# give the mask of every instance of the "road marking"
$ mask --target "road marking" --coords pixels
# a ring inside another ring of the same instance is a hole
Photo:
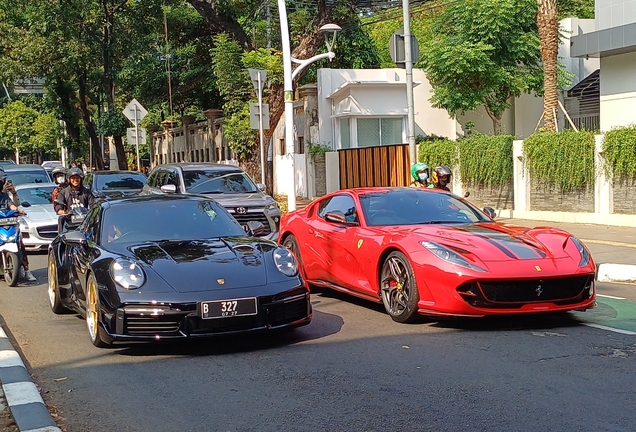
[[[583,239],[579,239],[585,243],[601,244],[605,245],[616,246],[632,248],[636,248],[636,244],[630,243],[618,242],[601,240]]]
[[[622,300],[626,300],[626,298],[613,296],[609,295],[605,295],[597,294],[597,297],[609,298],[611,299]]]
[[[628,335],[636,335],[636,332],[614,328],[602,325],[590,323],[582,323],[585,325],[591,327],[609,331]]]

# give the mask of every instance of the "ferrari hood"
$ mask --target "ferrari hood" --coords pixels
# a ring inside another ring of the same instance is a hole
[[[484,262],[495,262],[515,260],[556,259],[569,257],[563,246],[569,236],[567,232],[548,228],[534,229],[498,224],[486,223],[488,224],[458,225],[441,225],[420,229],[423,236],[432,241],[451,247],[467,250],[475,254]]]
[[[263,262],[264,256],[258,247],[250,242],[246,242],[244,238],[227,238],[222,240],[188,241],[161,241],[131,246],[127,249],[136,259],[148,265],[178,292],[188,292],[207,291],[215,287],[227,289],[266,285],[266,267]]]

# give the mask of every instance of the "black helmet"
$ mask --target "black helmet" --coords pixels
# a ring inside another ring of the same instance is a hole
[[[73,167],[69,169],[66,174],[69,179],[73,176],[79,176],[82,180],[84,177],[84,173],[81,168],[75,167]]]
[[[450,177],[452,176],[452,172],[449,166],[440,166],[436,167],[433,171],[432,179],[433,183],[437,185],[438,184],[444,187],[450,182]],[[448,180],[446,181],[441,181],[439,178],[443,176],[448,176]]]
[[[59,174],[65,175],[66,174],[66,170],[65,168],[61,166],[57,166],[52,170],[51,175],[54,177],[58,175]]]

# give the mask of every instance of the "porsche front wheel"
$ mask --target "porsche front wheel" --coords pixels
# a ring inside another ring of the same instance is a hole
[[[111,345],[104,340],[103,335],[104,330],[101,328],[99,320],[99,300],[97,284],[93,275],[90,274],[87,282],[86,301],[86,319],[87,327],[90,339],[93,345],[100,348],[106,347]]]
[[[48,292],[49,304],[52,311],[56,314],[62,314],[70,311],[62,304],[60,297],[56,261],[52,251],[48,256]]]
[[[417,321],[420,317],[418,313],[418,307],[419,295],[415,278],[412,268],[406,256],[402,252],[394,251],[386,258],[383,264],[380,279],[380,284],[382,301],[387,312],[394,321],[401,323],[409,323]]]

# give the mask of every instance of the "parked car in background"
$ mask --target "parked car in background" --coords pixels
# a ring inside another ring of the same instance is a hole
[[[26,215],[20,217],[20,228],[25,248],[32,251],[41,250],[46,250],[52,241],[58,235],[58,217],[55,213],[51,199],[51,194],[53,190],[57,185],[53,183],[45,183],[39,184],[28,183],[15,186],[21,201],[21,209],[25,211]]]
[[[15,165],[15,162],[12,160],[0,160],[0,168],[1,166],[10,165]]]
[[[146,183],[147,177],[142,173],[135,171],[95,171],[87,174],[84,181],[84,185],[90,189],[97,198],[101,197],[110,199],[139,194]]]
[[[281,214],[277,202],[270,196],[264,193],[264,185],[256,185],[246,172],[238,167],[231,165],[204,163],[176,163],[156,166],[149,174],[147,183],[143,189],[142,194],[161,194],[165,193],[196,194],[208,195],[228,210],[232,215],[245,229],[248,221],[257,221],[263,223],[265,230],[264,234],[272,238],[277,233]]]
[[[46,171],[49,175],[52,180],[54,180],[52,176],[52,171],[57,167],[63,167],[62,163],[59,161],[44,161],[41,165]]]
[[[42,166],[35,164],[10,164],[1,166],[7,175],[7,180],[12,181],[14,185],[18,185],[31,183],[35,183],[39,184],[44,183],[49,183],[52,181],[49,175]]]

